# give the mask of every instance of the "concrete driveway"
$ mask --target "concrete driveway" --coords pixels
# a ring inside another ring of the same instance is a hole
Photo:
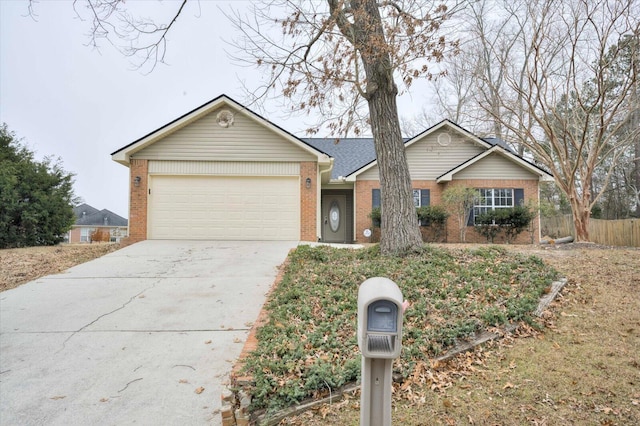
[[[220,392],[234,361],[240,353],[251,324],[257,316],[280,265],[297,242],[246,242],[144,241],[70,269],[64,273],[45,277],[0,294],[0,425],[115,425],[130,424],[153,425],[185,425],[220,424]]]

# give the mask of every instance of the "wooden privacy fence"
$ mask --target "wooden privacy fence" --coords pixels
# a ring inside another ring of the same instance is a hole
[[[591,242],[606,245],[615,246],[640,247],[640,219],[608,220],[591,219],[589,223],[589,235]],[[544,218],[546,217],[541,218],[542,235],[556,238],[568,236],[575,236],[575,230],[571,215]]]

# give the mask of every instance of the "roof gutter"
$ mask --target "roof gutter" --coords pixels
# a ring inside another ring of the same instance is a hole
[[[321,162],[319,157],[318,166],[319,164],[320,182],[323,184],[328,183],[330,180],[331,172],[333,168],[334,164],[334,158],[325,155],[326,160]]]

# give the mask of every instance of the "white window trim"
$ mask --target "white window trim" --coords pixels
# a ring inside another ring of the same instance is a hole
[[[90,236],[93,230],[89,228],[83,228],[80,228],[80,242],[90,242]]]
[[[413,189],[412,192],[414,202],[414,206],[417,208],[421,207],[421,189]],[[417,193],[417,198],[416,196]]]
[[[504,208],[510,208],[514,207],[515,199],[515,192],[513,188],[477,188],[478,196],[473,206],[474,222],[475,225],[478,216],[485,212],[489,210],[494,210]],[[485,203],[479,203],[487,200],[487,196],[481,196],[480,193],[482,191],[491,191],[491,196],[490,198],[491,204]],[[495,201],[501,199],[507,199],[508,197],[511,200],[510,205],[496,205]],[[496,192],[500,191],[509,191],[511,195],[503,197],[496,196]]]

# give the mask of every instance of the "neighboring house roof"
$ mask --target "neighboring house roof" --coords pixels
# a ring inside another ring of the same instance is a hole
[[[106,209],[98,210],[87,204],[82,204],[73,208],[76,215],[76,220],[74,226],[100,226],[123,227],[128,226],[128,220]]]
[[[97,213],[99,210],[85,203],[73,207],[73,211],[77,219]]]
[[[301,139],[245,107],[229,97],[225,95],[221,95],[202,105],[135,141],[117,150],[112,153],[112,159],[124,165],[128,166],[130,161],[130,156],[174,132],[201,118],[219,108],[226,107],[233,109],[236,113],[241,113],[275,132],[290,142],[317,157],[320,164],[327,165],[332,164],[328,154],[310,145]]]

